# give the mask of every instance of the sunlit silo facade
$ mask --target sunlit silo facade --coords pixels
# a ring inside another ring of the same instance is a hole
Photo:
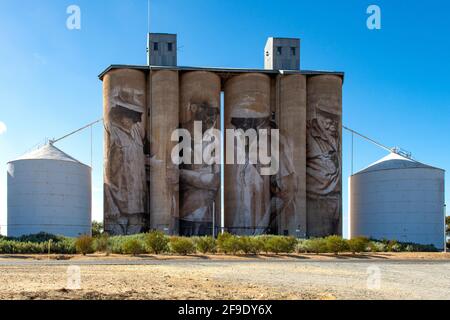
[[[91,168],[74,159],[51,144],[48,144],[7,164],[7,205],[8,209],[7,216],[7,235],[13,237],[44,232],[52,234],[73,237],[85,234],[91,235]]]
[[[445,223],[444,204],[444,171],[404,157],[398,154],[392,153],[363,170],[350,177],[349,182],[349,228],[351,237],[364,236],[379,240],[385,239],[427,245],[433,244],[437,249],[443,249],[445,241],[444,230]]]
[[[162,41],[159,34],[150,34],[149,66],[111,65],[99,77],[103,81],[104,93],[105,145],[105,199],[104,212],[105,230],[113,234],[130,234],[151,230],[160,230],[168,234],[205,235],[220,230],[242,235],[253,235],[269,233],[302,237],[341,234],[342,204],[342,134],[342,89],[344,74],[340,72],[312,71],[300,70],[300,39],[269,38],[264,54],[265,69],[250,69],[183,67],[170,64],[154,65],[167,50],[167,60],[174,55],[172,43],[176,43],[176,35],[166,35]],[[202,159],[212,144],[210,129],[222,129],[223,150],[219,150],[223,163],[173,163],[174,152],[184,160],[191,151]],[[200,143],[183,143],[184,139],[176,135],[178,130],[185,130],[193,140],[200,133]],[[275,144],[280,157],[268,164],[261,161],[264,156],[271,158]],[[252,142],[256,141],[257,158],[256,162],[249,159]],[[173,148],[182,145],[189,148],[179,152]],[[236,158],[240,150],[244,155],[242,163]],[[252,130],[258,135],[254,141],[248,132]],[[234,135],[228,136],[227,130],[232,130]]]

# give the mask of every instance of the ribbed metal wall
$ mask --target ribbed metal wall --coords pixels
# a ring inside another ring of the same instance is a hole
[[[14,237],[42,232],[73,237],[91,233],[91,168],[73,159],[57,157],[45,159],[31,156],[9,162],[7,166],[7,189],[8,195],[7,234]],[[43,148],[55,148],[50,145]]]
[[[391,155],[349,178],[349,184],[350,202],[349,200],[350,220],[350,237],[364,236],[380,240],[385,239],[416,243],[425,245],[432,244],[439,249],[444,249],[444,171],[405,159],[396,155]]]

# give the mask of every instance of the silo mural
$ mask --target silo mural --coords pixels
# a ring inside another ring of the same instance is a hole
[[[150,138],[150,193],[149,197],[150,205],[150,229],[160,230],[170,234],[176,234],[178,231],[179,207],[179,171],[178,166],[173,163],[171,157],[172,150],[177,143],[171,140],[172,132],[177,129],[179,125],[179,87],[178,72],[170,70],[151,71],[151,93],[150,130],[149,134]]]
[[[161,230],[168,234],[195,235],[211,235],[214,220],[216,230],[223,224],[224,230],[239,235],[255,235],[269,233],[302,237],[307,236],[314,237],[341,234],[342,204],[341,118],[342,114],[342,74],[334,73],[290,71],[286,74],[270,71],[235,70],[202,68],[130,67],[112,66],[101,77],[104,83],[105,158],[104,190],[105,230],[111,234],[131,234],[153,230]],[[225,150],[223,150],[225,165],[205,161],[205,153],[217,159],[217,133],[211,129],[223,129]],[[184,138],[178,138],[179,128],[193,139],[187,143],[188,150],[177,152],[174,146],[183,145]],[[185,160],[185,151],[190,155],[190,162],[177,163],[172,160],[173,152]],[[220,128],[222,90],[224,95],[223,118],[224,128]],[[221,209],[221,185],[224,190],[223,213]],[[261,162],[262,154],[273,162],[269,164]],[[267,136],[260,136],[261,130],[267,130]],[[251,157],[252,151],[256,151],[256,159]],[[270,166],[277,171],[267,173]],[[272,157],[276,148],[279,157]],[[227,129],[232,129],[232,135],[228,136]],[[221,182],[221,168],[225,170]],[[248,133],[253,130],[255,137]]]
[[[203,161],[199,163],[194,162],[196,156],[203,158],[203,153],[207,153],[214,144],[214,133],[210,129],[219,129],[220,123],[220,103],[221,81],[219,76],[210,72],[196,71],[183,74],[180,80],[180,122],[181,128],[188,130],[192,138],[195,134],[195,126],[202,125],[198,130],[204,138],[201,142],[201,148],[194,148],[194,138],[191,142],[192,155],[190,164],[181,164],[180,169],[180,235],[212,235],[212,221],[220,222],[220,195],[220,163],[209,164]],[[214,220],[212,214],[216,215]]]
[[[341,152],[342,122],[342,78],[332,75],[317,75],[308,79],[307,86],[307,124],[306,159],[307,224],[308,235],[318,237],[333,234],[340,235],[342,232],[341,227],[342,205],[342,156]]]
[[[271,183],[273,213],[272,214],[271,225],[276,221],[276,228],[275,233],[279,234],[303,236],[306,234],[306,77],[302,75],[288,75],[287,77],[278,77],[277,90],[277,94],[279,98],[275,108],[276,124],[271,126],[280,130],[279,140],[279,171],[277,175],[272,176]]]
[[[234,142],[234,157],[241,151],[246,156],[242,164],[237,163],[237,157],[234,164],[229,164],[228,159],[225,168],[224,185],[225,191],[225,228],[232,233],[246,235],[261,234],[268,231],[271,213],[270,192],[270,176],[261,174],[261,167],[259,163],[255,164],[249,163],[249,152],[250,148],[248,139],[246,139],[244,146]],[[270,79],[266,74],[250,73],[233,77],[226,82],[225,89],[225,129],[243,130],[237,133],[238,136],[250,129],[270,129]],[[231,150],[226,149],[225,158]],[[225,144],[230,145],[226,138]],[[238,148],[245,148],[245,150],[238,150]]]
[[[136,70],[122,69],[109,72],[104,78],[104,124],[105,128],[104,191],[104,211],[105,231],[111,234],[132,234],[145,231],[148,224],[148,218],[146,214],[146,193],[144,144],[145,132],[145,91],[146,81],[144,72]]]

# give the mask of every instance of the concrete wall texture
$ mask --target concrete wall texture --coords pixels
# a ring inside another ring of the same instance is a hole
[[[280,129],[280,169],[275,176],[261,176],[261,165],[249,164],[224,165],[224,229],[234,233],[248,235],[271,233],[298,236],[323,236],[341,233],[341,181],[341,147],[342,79],[340,75],[302,73],[298,71],[287,74],[269,71],[253,72],[203,69],[185,70],[178,68],[143,68],[135,71],[124,67],[110,69],[103,76],[105,105],[104,109],[105,127],[109,128],[117,119],[110,114],[121,114],[124,118],[116,127],[119,136],[128,137],[112,141],[109,135],[105,135],[105,190],[113,190],[112,196],[105,196],[105,214],[105,228],[115,234],[125,234],[154,229],[162,230],[169,234],[199,235],[212,234],[213,206],[216,210],[215,227],[220,227],[220,165],[174,165],[171,160],[171,150],[178,143],[171,140],[171,133],[178,127],[192,132],[194,120],[201,121],[205,128],[220,128],[220,94],[224,93],[223,113],[225,129]],[[132,211],[129,206],[112,206],[122,201],[136,201]],[[110,185],[114,175],[123,177],[122,182]],[[131,109],[132,113],[122,110],[114,111],[115,107]],[[118,99],[110,92],[119,92],[123,99]],[[111,150],[120,146],[116,154]],[[111,171],[112,162],[118,162]],[[130,228],[137,223],[140,228]]]

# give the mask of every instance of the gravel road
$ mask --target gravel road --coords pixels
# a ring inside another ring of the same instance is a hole
[[[446,299],[450,299],[450,261],[353,260],[339,260],[313,261],[294,259],[283,261],[250,259],[241,261],[237,260],[204,261],[200,259],[162,260],[137,259],[129,260],[117,259],[68,261],[40,260],[0,259],[0,299]],[[67,290],[67,265],[79,265],[81,272],[81,290]]]

